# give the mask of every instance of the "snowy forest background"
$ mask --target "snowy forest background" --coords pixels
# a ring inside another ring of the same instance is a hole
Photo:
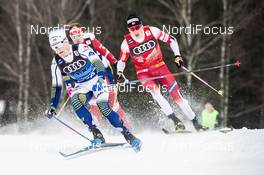
[[[52,55],[47,36],[39,34],[31,34],[30,25],[49,26],[56,26],[60,24],[68,24],[74,22],[79,22],[85,26],[94,27],[100,26],[101,34],[95,36],[118,58],[120,45],[123,39],[123,35],[127,33],[125,17],[131,12],[135,12],[141,16],[145,25],[153,25],[162,29],[162,25],[181,26],[186,26],[198,24],[205,26],[234,26],[234,33],[230,35],[188,35],[184,34],[176,35],[182,55],[185,59],[186,66],[191,70],[204,67],[232,63],[239,59],[242,64],[240,68],[221,69],[197,74],[219,89],[224,89],[224,97],[221,97],[202,84],[191,76],[181,76],[176,77],[182,88],[182,93],[189,98],[196,112],[200,113],[205,102],[212,102],[216,109],[220,111],[223,125],[232,126],[236,128],[246,127],[251,128],[264,128],[264,61],[263,57],[264,23],[264,2],[255,0],[143,0],[64,0],[0,0],[0,61],[0,100],[4,100],[7,106],[0,118],[0,126],[20,121],[32,121],[42,116],[49,103],[51,82],[50,67]],[[135,92],[128,94],[119,94],[119,100],[128,112],[140,118],[149,117],[154,113],[153,109],[158,107],[154,104],[149,102],[151,98],[149,94],[144,95]],[[173,55],[168,46],[161,44],[165,60],[172,72],[178,71],[173,62]],[[135,79],[135,75],[132,62],[129,62],[125,73],[130,80]]]

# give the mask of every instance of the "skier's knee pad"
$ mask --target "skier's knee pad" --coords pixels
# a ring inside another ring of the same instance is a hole
[[[86,98],[85,94],[74,94],[72,97],[71,103],[75,111],[76,111],[81,108],[85,103],[86,105]]]
[[[104,116],[106,117],[110,115],[109,114],[113,111],[112,110],[109,106],[108,102],[106,101],[97,101],[97,105],[100,111],[103,115]]]

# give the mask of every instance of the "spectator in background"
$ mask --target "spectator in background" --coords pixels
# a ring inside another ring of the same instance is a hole
[[[201,124],[203,129],[214,129],[218,124],[218,116],[219,112],[216,110],[214,108],[212,104],[208,102],[208,103],[205,104],[205,107],[203,111],[202,110],[201,120]]]

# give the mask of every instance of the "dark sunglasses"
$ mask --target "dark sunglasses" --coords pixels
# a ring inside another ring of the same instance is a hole
[[[140,25],[142,24],[130,27],[128,28],[132,31],[135,31],[140,29],[142,25]]]

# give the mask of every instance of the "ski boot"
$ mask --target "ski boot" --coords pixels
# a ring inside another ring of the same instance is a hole
[[[199,123],[197,116],[195,116],[193,120],[191,120],[196,130],[199,131],[203,128],[202,127]]]
[[[100,130],[94,125],[93,125],[89,127],[89,129],[92,133],[94,138],[92,141],[92,143],[95,147],[95,145],[99,145],[106,142],[105,141],[105,140]]]
[[[135,152],[136,152],[140,151],[142,143],[140,140],[141,139],[136,138],[129,130],[124,130],[120,133],[122,133],[128,143],[131,145]]]
[[[173,120],[175,126],[175,130],[176,132],[179,131],[184,131],[185,129],[185,127],[183,123],[178,119],[174,113],[171,114],[167,116],[167,117],[172,120]]]

